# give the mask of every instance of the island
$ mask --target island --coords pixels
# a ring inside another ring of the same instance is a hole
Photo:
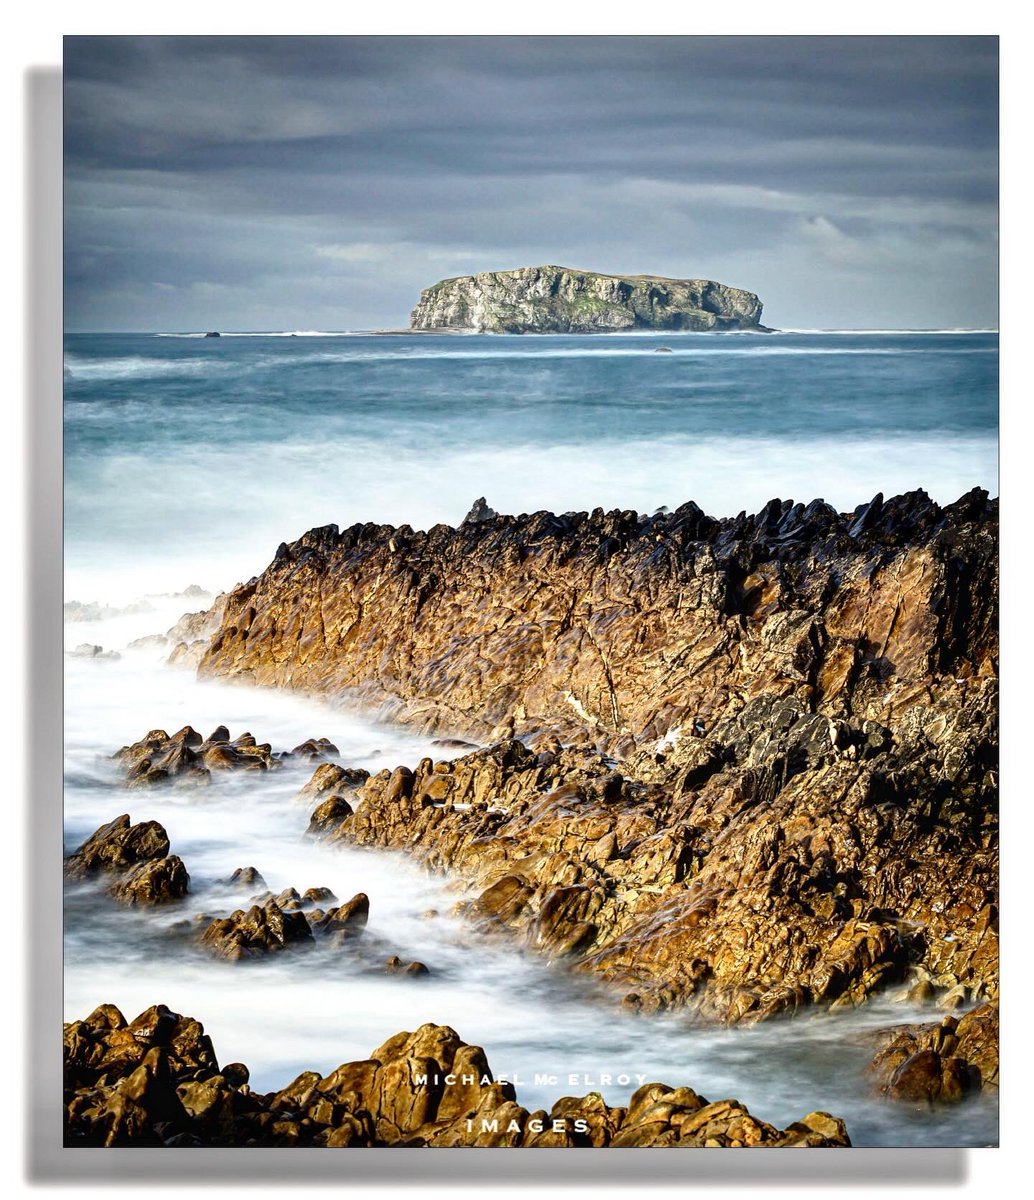
[[[424,290],[410,317],[409,330],[493,333],[540,333],[571,334],[641,330],[688,331],[769,331],[760,322],[763,304],[755,293],[705,279],[678,279],[647,275],[619,276],[549,265],[445,279]]]

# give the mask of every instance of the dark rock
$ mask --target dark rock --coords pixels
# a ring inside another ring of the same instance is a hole
[[[100,828],[70,856],[65,861],[65,874],[76,880],[102,872],[123,871],[137,864],[165,858],[171,846],[165,830],[158,822],[148,821],[132,825],[128,814],[124,814]]]
[[[189,876],[182,861],[178,856],[173,855],[166,858],[138,863],[130,868],[120,879],[111,885],[110,892],[118,902],[131,906],[164,904],[180,899],[188,893]]]
[[[464,518],[462,524],[474,524],[491,520],[499,516],[499,514],[487,504],[485,497],[482,496],[475,500],[467,514]]]

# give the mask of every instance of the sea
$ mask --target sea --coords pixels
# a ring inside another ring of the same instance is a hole
[[[872,498],[921,488],[945,504],[977,485],[997,495],[998,337],[994,331],[797,331],[772,333],[543,336],[323,333],[67,334],[65,341],[65,841],[67,852],[119,813],[162,822],[192,878],[185,910],[125,910],[88,884],[67,888],[63,1011],[69,1021],[113,1002],[130,1018],[156,1002],[203,1021],[221,1062],[247,1062],[256,1091],[283,1087],[300,1072],[364,1058],[392,1034],[430,1021],[452,1025],[466,1041],[484,1046],[496,1076],[509,1077],[528,1110],[592,1090],[619,1104],[645,1079],[692,1087],[711,1101],[733,1097],[780,1129],[816,1108],[844,1117],[854,1145],[991,1145],[997,1141],[997,1106],[988,1095],[933,1113],[876,1100],[864,1071],[874,1030],[934,1016],[888,994],[857,1010],[799,1015],[749,1028],[715,1028],[674,1013],[646,1019],[625,1013],[603,987],[476,932],[450,910],[460,895],[454,880],[426,873],[398,853],[324,847],[303,837],[310,812],[295,796],[312,770],[300,766],[196,789],[124,790],[109,755],[155,728],[231,729],[286,750],[310,737],[329,736],[347,764],[374,770],[458,753],[361,711],[346,711],[294,694],[207,680],[166,664],[167,649],[153,636],[269,564],[279,544],[326,524],[457,525],[479,496],[500,513],[618,509],[647,513],[693,500],[714,517],[759,511],[770,499],[824,500],[847,512]],[[430,968],[421,980],[385,975],[365,960],[319,953],[234,965],[203,958],[181,929],[185,914],[224,915],[240,904],[221,881],[244,865],[258,868],[272,891],[327,885],[343,900],[361,891],[370,897],[369,943]]]

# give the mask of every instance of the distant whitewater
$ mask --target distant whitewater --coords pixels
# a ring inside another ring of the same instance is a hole
[[[997,335],[992,333],[787,333],[773,335],[651,334],[592,336],[304,335],[298,333],[208,339],[143,335],[70,335],[66,341],[66,519],[69,596],[112,603],[197,582],[214,592],[247,577],[270,559],[277,545],[318,524],[375,521],[425,528],[438,522],[456,523],[480,494],[501,512],[675,507],[691,498],[715,516],[758,510],[774,496],[852,507],[862,498],[923,488],[943,503],[978,485],[997,493]]]

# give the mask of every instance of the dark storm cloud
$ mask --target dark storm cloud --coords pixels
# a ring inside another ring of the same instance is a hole
[[[66,42],[66,196],[67,312],[69,328],[356,327],[403,323],[420,287],[449,275],[549,260],[601,270],[711,276],[758,291],[774,324],[934,325],[995,323],[997,48],[995,39],[915,38],[75,38]]]

